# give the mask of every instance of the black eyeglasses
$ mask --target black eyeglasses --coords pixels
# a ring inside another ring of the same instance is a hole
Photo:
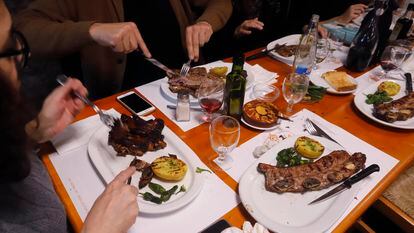
[[[15,57],[16,65],[16,66],[20,68],[24,68],[27,64],[27,62],[30,56],[30,50],[27,41],[23,35],[23,34],[17,31],[12,31],[12,36],[14,47],[14,48],[7,49],[7,50],[1,53],[0,54],[0,58],[13,57]]]

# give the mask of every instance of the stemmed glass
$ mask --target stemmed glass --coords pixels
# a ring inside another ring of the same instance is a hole
[[[211,122],[213,118],[213,114],[219,110],[221,108],[223,100],[224,90],[224,81],[212,80],[207,79],[202,82],[197,92],[199,104],[204,111],[206,115],[202,118],[207,122]]]
[[[238,121],[234,118],[229,116],[224,116],[224,115],[216,118],[212,121],[209,128],[210,138],[210,142],[213,149],[218,153],[218,157],[214,160],[222,169],[227,170],[232,166],[233,159],[227,155],[237,146],[240,136],[240,125]]]
[[[401,66],[405,59],[407,55],[410,51],[406,48],[399,46],[387,46],[384,51],[381,57],[380,61],[381,67],[383,70],[383,74],[380,78],[387,78],[390,71],[397,69]]]
[[[323,62],[328,56],[330,52],[330,44],[328,40],[323,38],[317,41],[317,48],[315,56],[315,64],[313,68],[316,69],[318,69],[318,64]]]
[[[306,95],[309,84],[309,79],[306,75],[302,75],[294,73],[291,73],[284,79],[282,89],[283,95],[285,99],[288,104],[286,112],[288,113],[288,114],[292,112],[293,106],[295,104],[301,101],[305,95]]]
[[[337,50],[341,50],[344,43],[346,39],[347,33],[345,32],[340,32],[338,31],[334,33],[328,31],[328,38],[329,44],[330,44],[328,57],[330,61],[335,62],[339,62],[339,61],[336,57],[335,59],[334,52]]]

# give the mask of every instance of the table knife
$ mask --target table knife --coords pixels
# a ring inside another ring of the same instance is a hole
[[[405,73],[404,75],[406,79],[406,93],[407,95],[411,93],[412,91],[413,93],[412,78],[411,73]]]
[[[248,61],[263,57],[265,56],[270,52],[286,45],[286,43],[281,45],[277,44],[274,47],[274,48],[268,50],[267,48],[264,50],[256,53],[245,58],[247,59],[244,60]]]
[[[350,189],[352,185],[358,182],[371,174],[380,170],[379,166],[377,164],[373,164],[351,177],[346,180],[340,185],[323,195],[308,204],[309,205],[319,202],[328,198],[344,190],[345,189]]]

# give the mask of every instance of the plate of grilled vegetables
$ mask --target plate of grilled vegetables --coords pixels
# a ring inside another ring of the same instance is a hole
[[[355,95],[354,102],[355,106],[365,115],[369,118],[381,124],[396,128],[405,129],[414,129],[414,92],[408,93],[407,94],[405,81],[392,79],[388,80],[381,80],[373,84],[364,90]]]
[[[196,198],[201,190],[205,179],[197,173],[198,166],[203,166],[193,151],[177,136],[168,128],[164,124],[163,120],[159,119],[149,119],[147,120],[135,115],[131,117],[123,114],[120,119],[116,120],[114,126],[110,129],[105,126],[97,130],[90,139],[88,146],[88,154],[91,161],[105,182],[110,183],[118,173],[129,166],[134,166],[137,171],[129,181],[130,184],[139,188],[139,193],[138,200],[141,214],[162,214],[178,210],[188,204]]]
[[[246,170],[239,183],[239,193],[243,204],[247,211],[260,223],[272,231],[277,232],[325,232],[341,217],[359,190],[358,184],[330,198],[318,203],[310,205],[308,204],[365,167],[366,157],[363,153],[350,154],[339,145],[322,137],[310,136],[298,136],[288,138],[271,148]]]

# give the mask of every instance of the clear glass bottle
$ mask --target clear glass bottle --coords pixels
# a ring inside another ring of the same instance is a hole
[[[316,57],[316,53],[318,36],[318,31],[319,15],[313,14],[305,33],[301,37],[299,45],[296,51],[293,66],[294,72],[298,74],[302,74],[309,75],[312,70]]]
[[[224,93],[224,103],[223,101],[224,106],[223,111],[224,109],[225,114],[233,117],[240,120],[242,114],[244,101],[245,92],[246,84],[246,79],[247,75],[243,71],[244,63],[245,59],[244,54],[241,53],[233,56],[233,63],[232,70],[226,77],[226,83]]]

